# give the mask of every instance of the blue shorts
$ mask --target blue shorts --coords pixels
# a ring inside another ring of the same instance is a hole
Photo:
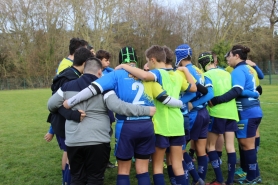
[[[125,160],[130,159],[137,154],[140,155],[149,155],[155,152],[155,138],[153,122],[149,119],[144,119],[146,120],[119,120],[116,122],[115,129],[115,140],[116,138],[115,147],[115,156],[120,159]]]
[[[169,137],[156,134],[155,136],[156,138],[155,142],[155,146],[161,148],[167,148],[171,146],[181,146],[185,144],[185,136],[171,136]]]
[[[208,126],[208,131],[211,132],[218,134],[224,134],[226,132],[234,132],[238,130],[237,122],[235,120],[219,118],[210,116],[210,120],[209,127]]]
[[[260,123],[262,118],[250,118],[248,119],[241,120],[237,123],[238,127],[238,130],[236,132],[236,138],[248,138],[255,137],[256,135],[256,131]]]
[[[187,115],[183,115],[184,121],[184,125],[185,135],[185,139],[186,141],[190,140],[190,125],[189,118],[189,114],[185,114]]]
[[[56,135],[56,138],[59,146],[61,150],[62,150],[66,152],[67,150],[67,148],[65,144],[65,138],[63,138],[59,136]]]
[[[210,121],[210,117],[208,112],[206,108],[204,108],[198,111],[191,112],[189,113],[190,129],[190,139],[193,140],[203,139],[207,138],[208,130],[208,126]]]

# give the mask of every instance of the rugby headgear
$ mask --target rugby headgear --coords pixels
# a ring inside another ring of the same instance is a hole
[[[123,48],[122,48],[119,53],[119,61],[120,65],[122,63],[128,63],[133,62],[137,63],[137,61],[138,63],[137,58],[134,48],[127,46]]]
[[[189,56],[192,57],[192,50],[188,44],[181,44],[183,45],[179,45],[175,50],[176,59],[175,66],[178,67],[181,61],[181,60],[185,59]]]
[[[204,52],[200,54],[198,58],[198,63],[200,64],[204,71],[206,71],[205,67],[209,64],[213,63],[214,59],[213,61],[213,57],[211,53],[207,52]]]

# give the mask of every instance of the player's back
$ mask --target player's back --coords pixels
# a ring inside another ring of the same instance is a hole
[[[168,107],[164,105],[160,102],[156,100],[154,100],[156,108],[157,108],[156,114],[153,116],[153,120],[155,128],[155,133],[158,134],[165,136],[179,136],[184,135],[183,122],[183,117],[179,108]],[[169,72],[163,69],[158,69],[159,75],[160,76],[158,80],[162,86],[164,90],[166,90],[167,94],[175,98],[178,98],[181,90],[182,88],[182,82],[183,80],[181,76],[173,72]]]
[[[212,69],[211,69],[204,73],[204,76],[208,77],[212,82],[213,86],[214,97],[215,96],[220,96],[231,90],[232,86],[231,77],[230,73],[221,69],[216,68]],[[236,104],[235,99],[232,99],[232,100],[226,103],[219,104],[215,106],[211,107],[207,107],[208,110],[210,115],[215,117],[229,119],[238,120],[238,116]]]

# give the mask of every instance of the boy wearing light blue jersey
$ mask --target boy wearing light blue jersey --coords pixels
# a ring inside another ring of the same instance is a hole
[[[188,102],[190,113],[189,111],[190,127],[190,138],[193,144],[196,148],[197,153],[198,169],[199,176],[200,176],[204,182],[205,180],[207,169],[206,143],[208,131],[209,117],[208,112],[206,108],[207,102],[214,96],[212,86],[211,80],[203,76],[202,71],[195,66],[191,62],[192,50],[188,44],[182,44],[175,49],[176,59],[176,66],[182,66],[187,68],[191,74],[196,80],[199,83],[204,86],[208,89],[208,94],[203,94],[199,92],[196,92],[196,96]],[[192,183],[197,183],[196,181]]]

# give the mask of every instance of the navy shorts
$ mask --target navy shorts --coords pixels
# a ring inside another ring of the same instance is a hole
[[[155,135],[156,139],[155,142],[155,146],[161,148],[167,148],[171,146],[181,146],[185,144],[185,136],[169,136],[171,137],[164,136],[157,134]]]
[[[63,138],[59,136],[56,135],[56,138],[59,146],[61,150],[62,150],[66,152],[67,150],[67,148],[65,144],[65,138]]]
[[[213,133],[220,134],[224,134],[226,132],[234,132],[238,130],[237,122],[235,120],[219,118],[210,116],[210,120],[209,127],[208,126],[208,131]]]
[[[190,129],[190,139],[193,140],[203,139],[207,138],[208,130],[208,126],[210,121],[210,117],[208,112],[206,108],[204,108],[198,111],[191,112],[189,113]]]
[[[262,118],[251,118],[247,119],[241,120],[237,123],[238,127],[238,130],[236,132],[236,137],[239,138],[248,138],[255,137],[256,135],[256,131],[260,123]]]
[[[116,122],[115,129],[115,140],[116,138],[115,147],[115,156],[120,159],[122,160],[126,160],[130,159],[134,156],[143,156],[152,154],[155,150],[155,138],[153,122],[152,123],[151,119],[148,119],[144,120],[119,120]]]
[[[189,118],[189,114],[185,114],[187,115],[183,115],[184,120],[184,124],[185,136],[185,140],[188,141],[190,140],[190,125]]]

